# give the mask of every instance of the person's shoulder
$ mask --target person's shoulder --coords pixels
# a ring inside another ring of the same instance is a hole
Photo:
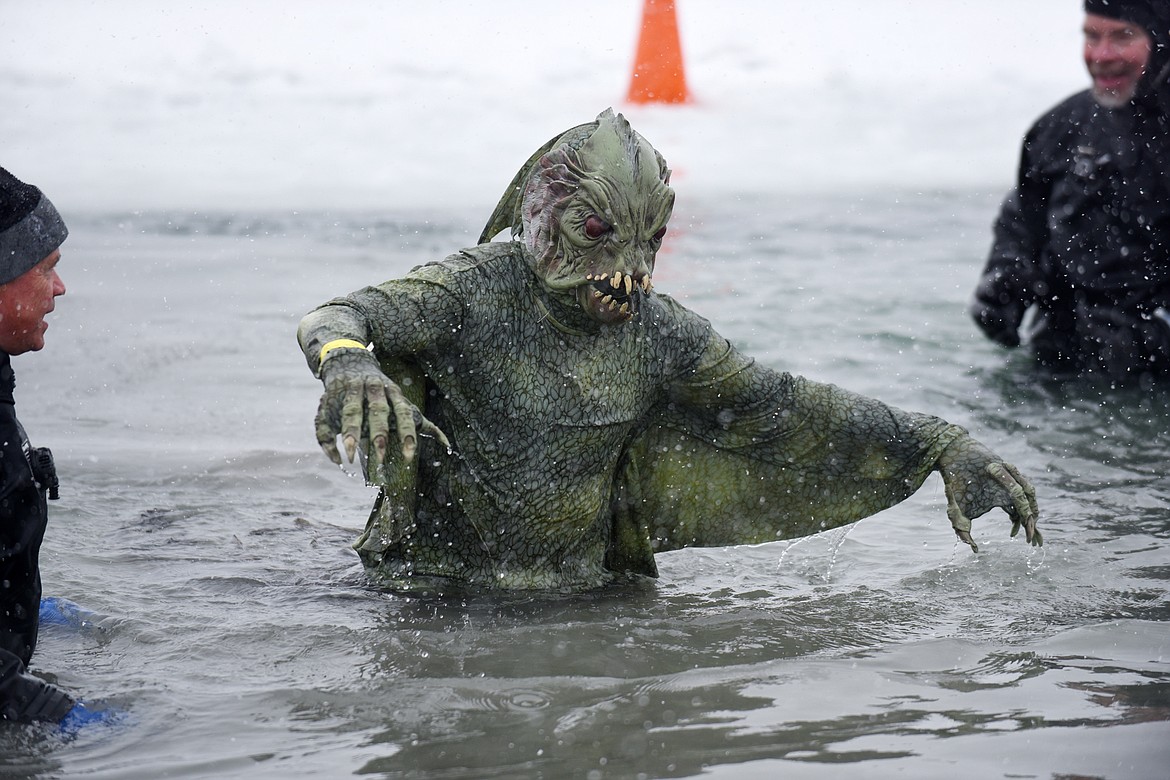
[[[478,268],[494,264],[505,263],[512,263],[522,259],[522,244],[516,241],[482,243],[463,250],[447,259],[450,263],[461,268]]]
[[[1034,164],[1043,159],[1057,161],[1066,157],[1067,150],[1076,144],[1091,124],[1098,105],[1089,90],[1083,90],[1066,98],[1041,115],[1030,127],[1024,137],[1024,152],[1030,156]]]
[[[1090,90],[1086,89],[1072,95],[1059,102],[1039,117],[1033,125],[1033,130],[1062,130],[1080,125],[1093,117],[1097,112],[1099,107]]]
[[[672,296],[656,291],[643,302],[639,315],[639,319],[643,326],[651,328],[660,335],[669,335],[676,338],[704,341],[713,328],[708,320],[676,300]]]
[[[407,278],[439,283],[456,281],[468,277],[492,272],[497,266],[513,264],[519,258],[518,245],[514,242],[497,242],[483,244],[461,250],[441,260],[418,266],[411,270]]]

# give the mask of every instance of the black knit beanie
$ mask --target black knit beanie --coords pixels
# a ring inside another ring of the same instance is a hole
[[[68,236],[68,230],[57,210],[38,188],[20,181],[4,168],[0,168],[0,284],[7,283],[22,275],[56,250]]]
[[[1165,0],[1084,0],[1084,13],[1120,20],[1141,26],[1152,38],[1156,47],[1164,48],[1170,45],[1170,3]]]

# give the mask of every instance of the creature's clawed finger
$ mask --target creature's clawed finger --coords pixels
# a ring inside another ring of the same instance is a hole
[[[978,546],[974,541],[970,533],[972,525],[971,521],[962,511],[954,497],[948,492],[947,498],[948,500],[947,513],[953,528],[959,539],[970,546],[974,552],[978,552]]]
[[[331,461],[337,465],[342,465],[342,460],[339,451],[334,441],[322,441],[324,442],[319,442],[322,449],[326,455]]]
[[[1026,538],[1033,546],[1040,546],[1043,540],[1036,528],[1038,514],[1038,506],[1034,489],[1028,480],[1011,464],[1003,463],[992,463],[987,466],[988,473],[1008,492],[1012,505],[1005,508],[1013,521],[1012,536],[1017,535],[1021,524],[1024,528]]]
[[[330,422],[327,404],[327,398],[322,397],[315,420],[315,433],[319,445],[330,460],[339,466],[342,462],[340,454],[336,445],[337,427]]]
[[[449,454],[452,450],[451,445],[447,437],[441,429],[427,418],[423,417],[419,429],[421,433],[431,435],[441,443]]]

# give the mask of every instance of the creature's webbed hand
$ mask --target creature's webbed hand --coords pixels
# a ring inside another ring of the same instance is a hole
[[[416,454],[418,433],[432,435],[450,450],[449,440],[440,429],[424,417],[418,408],[406,399],[400,387],[383,374],[376,358],[366,350],[337,350],[321,364],[321,377],[325,388],[315,420],[318,443],[332,461],[340,465],[342,461],[336,442],[338,436],[342,436],[348,460],[353,463],[359,442],[363,442],[369,459],[368,473],[372,475],[384,463],[389,440],[391,415],[394,420],[403,456],[409,462]]]
[[[948,516],[957,536],[978,552],[977,546],[970,535],[971,520],[984,514],[995,507],[1003,507],[1013,522],[1011,536],[1016,536],[1023,525],[1027,541],[1037,546],[1042,544],[1041,534],[1036,528],[1038,508],[1034,487],[1014,466],[1004,461],[982,444],[964,433],[948,446],[939,457],[937,465],[943,477],[948,506]]]

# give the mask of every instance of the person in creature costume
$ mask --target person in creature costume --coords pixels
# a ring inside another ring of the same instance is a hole
[[[1170,3],[1165,0],[1084,0],[1084,57],[1092,87],[1069,97],[1041,117],[1024,137],[1016,185],[1004,201],[995,228],[994,242],[970,307],[971,315],[987,337],[1011,349],[1026,341],[1040,366],[1057,376],[1100,376],[1113,383],[1146,386],[1170,378],[1170,85]]]
[[[1041,544],[1035,491],[1027,479],[956,425],[758,365],[718,335],[707,321],[653,288],[652,271],[675,203],[665,159],[621,117],[606,110],[596,120],[561,133],[535,153],[513,179],[475,247],[325,304],[304,316],[297,333],[309,367],[325,386],[315,423],[319,444],[340,465],[339,436],[351,463],[360,448],[369,479],[382,487],[364,533],[354,544],[368,572],[399,587],[448,583],[501,588],[591,588],[625,574],[657,576],[653,553],[685,547],[753,543],[805,535],[858,520],[905,499],[934,471],[942,473],[952,528],[971,548],[971,519],[1000,506],[1033,544]],[[509,227],[512,241],[491,241]]]

